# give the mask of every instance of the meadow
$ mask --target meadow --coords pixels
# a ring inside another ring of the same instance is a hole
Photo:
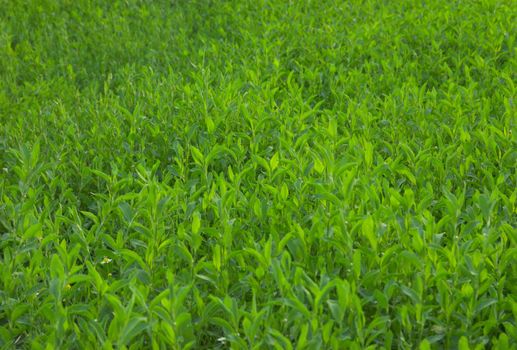
[[[363,0],[249,0],[0,0],[0,349],[10,349],[517,349],[517,59],[517,7],[512,0]]]

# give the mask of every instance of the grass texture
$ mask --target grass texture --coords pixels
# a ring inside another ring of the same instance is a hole
[[[517,7],[513,1],[407,0],[390,1],[166,0],[0,0],[0,281],[0,346],[6,349],[421,349],[517,349],[517,228],[516,43]]]

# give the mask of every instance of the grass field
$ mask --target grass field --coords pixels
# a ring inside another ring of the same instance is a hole
[[[513,0],[284,1],[280,0],[125,0],[0,0],[0,347],[7,349],[418,349],[517,349],[517,45],[517,7]]]

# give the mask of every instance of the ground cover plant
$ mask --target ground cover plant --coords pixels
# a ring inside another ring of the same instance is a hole
[[[516,6],[512,0],[449,1],[298,1],[182,0],[172,1],[0,0],[0,311],[0,347],[26,349],[203,349],[207,348],[260,349],[452,349],[517,348],[516,115]]]

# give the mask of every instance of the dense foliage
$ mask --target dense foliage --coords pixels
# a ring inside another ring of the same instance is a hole
[[[517,348],[517,231],[516,40],[517,8],[513,1],[405,0],[393,1],[145,0],[0,0],[0,345],[5,348],[62,349],[132,348],[337,349],[392,348],[419,349]]]

